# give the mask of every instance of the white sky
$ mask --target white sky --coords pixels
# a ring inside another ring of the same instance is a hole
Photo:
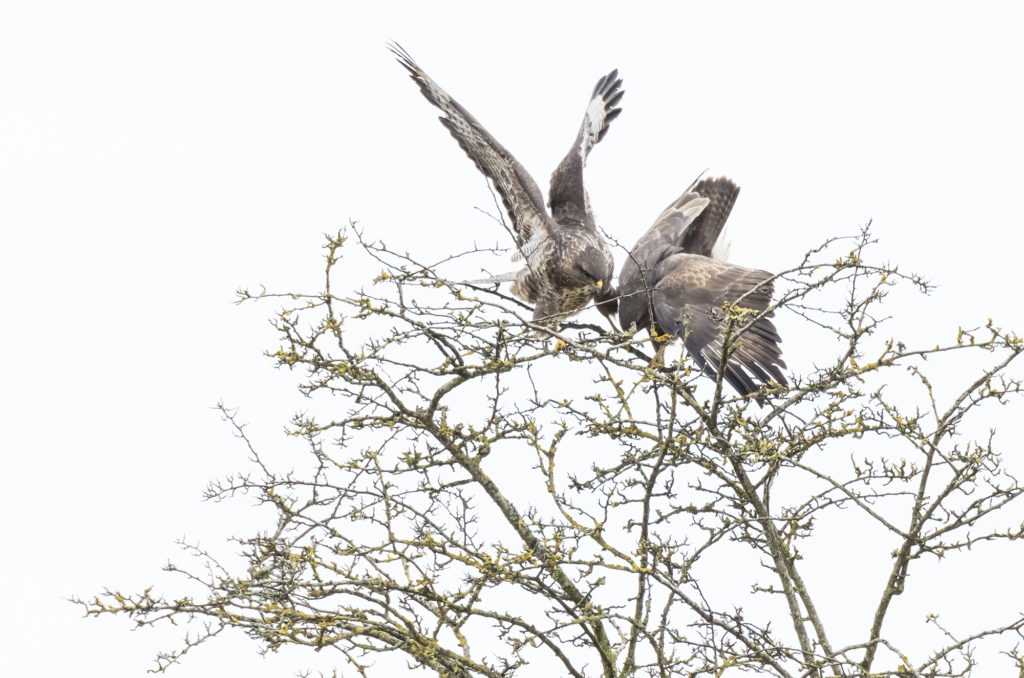
[[[0,5],[0,288],[3,316],[2,423],[4,547],[0,561],[0,674],[136,676],[151,666],[155,649],[173,647],[182,630],[128,633],[128,620],[83,621],[65,597],[150,585],[182,536],[230,553],[222,538],[248,533],[258,517],[244,501],[230,506],[203,505],[199,494],[208,480],[244,466],[244,454],[211,408],[220,400],[241,408],[255,438],[270,447],[286,446],[279,431],[301,403],[289,374],[275,372],[260,353],[274,344],[269,305],[234,307],[233,292],[242,285],[309,291],[319,289],[322,235],[357,219],[368,232],[428,257],[459,248],[467,241],[509,244],[475,206],[492,206],[483,181],[383,46],[396,39],[516,155],[542,187],[574,137],[594,81],[615,66],[625,80],[624,111],[587,166],[590,196],[603,228],[630,243],[700,170],[729,175],[744,188],[730,223],[734,262],[777,271],[829,235],[850,234],[873,218],[881,256],[940,284],[935,297],[895,309],[912,327],[950,331],[992,318],[1024,330],[1018,278],[1021,244],[1020,186],[1024,185],[1024,14],[1015,3],[820,4],[666,3],[629,11],[616,4],[445,3],[444,9],[409,4],[275,3],[251,2],[11,2]],[[287,675],[323,660],[293,653],[262,660],[246,638],[221,639],[191,655],[180,676]],[[801,357],[788,347],[788,363],[799,370]]]

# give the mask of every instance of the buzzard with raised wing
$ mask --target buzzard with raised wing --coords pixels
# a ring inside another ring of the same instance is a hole
[[[546,210],[538,185],[515,158],[487,132],[482,125],[423,71],[406,51],[397,44],[390,44],[389,48],[419,87],[425,98],[444,113],[439,119],[499,194],[510,220],[518,251],[516,257],[526,262],[523,268],[515,273],[493,278],[491,282],[513,281],[512,293],[534,305],[534,320],[552,325],[579,312],[592,300],[598,301],[600,310],[606,315],[614,314],[612,278],[614,274],[613,259],[604,238],[598,233],[583,183],[583,169],[590,151],[607,133],[608,125],[621,111],[616,105],[624,94],[616,70],[600,79],[595,87],[580,129],[571,149],[552,175],[549,196],[550,213]]]
[[[686,348],[699,367],[715,378],[722,364],[727,332],[732,332],[723,378],[742,395],[757,394],[761,385],[775,383],[786,385],[779,335],[766,310],[771,302],[773,287],[770,272],[732,265],[716,255],[716,244],[740,189],[730,179],[718,178],[697,181],[663,211],[630,252],[619,276],[619,319],[623,329],[647,330],[660,344],[653,363],[662,364],[664,351],[671,338],[681,337]],[[726,316],[731,311],[735,313],[743,308],[731,328]]]

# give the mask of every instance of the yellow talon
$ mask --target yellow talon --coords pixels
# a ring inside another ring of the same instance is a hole
[[[567,346],[566,342],[560,339],[556,339],[556,341],[553,350],[554,354],[558,352]]]

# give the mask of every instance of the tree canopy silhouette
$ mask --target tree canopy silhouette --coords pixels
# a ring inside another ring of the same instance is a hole
[[[500,290],[450,281],[447,270],[479,250],[428,263],[368,240],[355,227],[327,239],[324,289],[313,294],[240,292],[240,301],[274,300],[280,345],[268,353],[278,366],[299,371],[311,409],[292,418],[288,433],[304,441],[308,453],[281,470],[269,462],[235,410],[221,409],[252,457],[248,469],[210,484],[206,496],[217,501],[243,494],[273,508],[276,521],[258,534],[236,536],[244,546],[248,568],[232,571],[195,546],[188,564],[168,566],[191,581],[189,596],[111,591],[80,603],[88,615],[123,615],[144,626],[174,620],[190,629],[181,646],[158,657],[160,671],[228,628],[242,630],[270,650],[289,644],[339,652],[339,672],[377,676],[377,656],[391,652],[438,676],[731,676],[963,676],[974,670],[976,643],[989,639],[1024,672],[1019,650],[1024,614],[995,619],[979,614],[951,628],[924,609],[915,627],[895,628],[886,621],[920,560],[952,556],[984,559],[979,543],[1019,539],[1024,531],[1017,500],[1024,488],[1005,466],[1002,441],[988,429],[1007,406],[1019,407],[1022,380],[1012,372],[1024,341],[994,325],[954,329],[948,342],[884,337],[886,295],[898,285],[928,292],[928,282],[888,265],[869,263],[871,233],[830,240],[774,279],[776,301],[761,313],[728,306],[724,362],[742,342],[745,330],[769,312],[817,336],[824,359],[761,393],[762,405],[723,386],[723,364],[711,380],[683,353],[655,368],[647,334],[615,333],[581,321],[554,328],[533,322],[531,309]],[[872,611],[864,617],[823,604],[823,573],[862,552],[887,563],[884,578],[850,577],[828,584],[864,590]],[[343,256],[372,256],[381,272],[360,290],[349,289]],[[927,627],[938,630],[925,651],[903,647]],[[842,529],[842,553],[814,545]]]

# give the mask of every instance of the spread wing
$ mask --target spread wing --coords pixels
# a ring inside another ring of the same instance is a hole
[[[514,157],[490,135],[482,125],[423,71],[400,45],[392,43],[387,46],[416,83],[427,100],[442,111],[441,121],[481,172],[488,178],[497,191],[512,222],[516,244],[521,250],[530,241],[544,238],[553,231],[555,224],[545,210],[542,195],[536,183]]]
[[[724,177],[698,180],[693,192],[709,200],[709,204],[683,233],[681,239],[681,246],[684,252],[692,253],[715,258],[715,250],[740,190],[734,182]]]
[[[616,69],[599,80],[595,86],[577,137],[569,151],[551,176],[549,196],[549,205],[555,221],[559,223],[569,222],[586,225],[595,228],[590,213],[588,200],[583,181],[583,172],[590,150],[603,139],[611,123],[622,111],[617,105],[625,94]]]
[[[635,323],[637,328],[680,337],[698,365],[714,377],[722,363],[723,352],[729,352],[723,378],[741,394],[757,393],[760,383],[787,383],[782,371],[786,366],[781,357],[780,338],[769,314],[754,320],[770,306],[773,289],[769,272],[732,265],[713,256],[723,228],[740,189],[728,178],[698,180],[666,208],[634,246],[621,271],[619,281],[620,304],[619,315],[621,325],[625,330]],[[725,345],[727,331],[731,332],[728,350]]]
[[[653,317],[651,310],[651,293],[658,281],[655,269],[662,260],[681,251],[680,240],[688,228],[698,219],[709,203],[708,199],[696,193],[692,186],[666,209],[637,242],[626,258],[620,273],[618,286],[620,327],[626,329],[635,324],[638,330],[651,328]]]
[[[667,207],[641,239],[652,237],[678,245],[682,251],[711,257],[717,242],[734,205],[740,189],[733,181],[724,177],[699,179],[689,186],[683,194]],[[708,199],[707,207],[691,222],[681,226],[671,218],[674,213],[682,209],[694,199],[694,195]]]
[[[738,195],[739,187],[728,178],[697,179],[658,216],[651,227],[642,235],[625,261],[619,279],[619,292],[622,297],[620,305],[620,321],[625,329],[635,322],[639,329],[647,329],[651,322],[649,297],[647,293],[658,282],[654,272],[656,266],[667,257],[680,252],[699,254],[710,257],[716,255],[716,244]]]
[[[731,353],[725,368],[724,379],[742,395],[757,393],[760,383],[776,382],[783,385],[788,384],[781,370],[786,367],[778,345],[781,340],[769,314],[755,320],[756,315],[763,312],[769,307],[773,290],[769,272],[737,266],[695,254],[679,253],[666,258],[657,267],[657,286],[651,298],[657,324],[663,332],[682,337],[686,348],[700,367],[714,376],[721,365],[729,323],[728,314],[733,312],[735,320],[731,330]]]

